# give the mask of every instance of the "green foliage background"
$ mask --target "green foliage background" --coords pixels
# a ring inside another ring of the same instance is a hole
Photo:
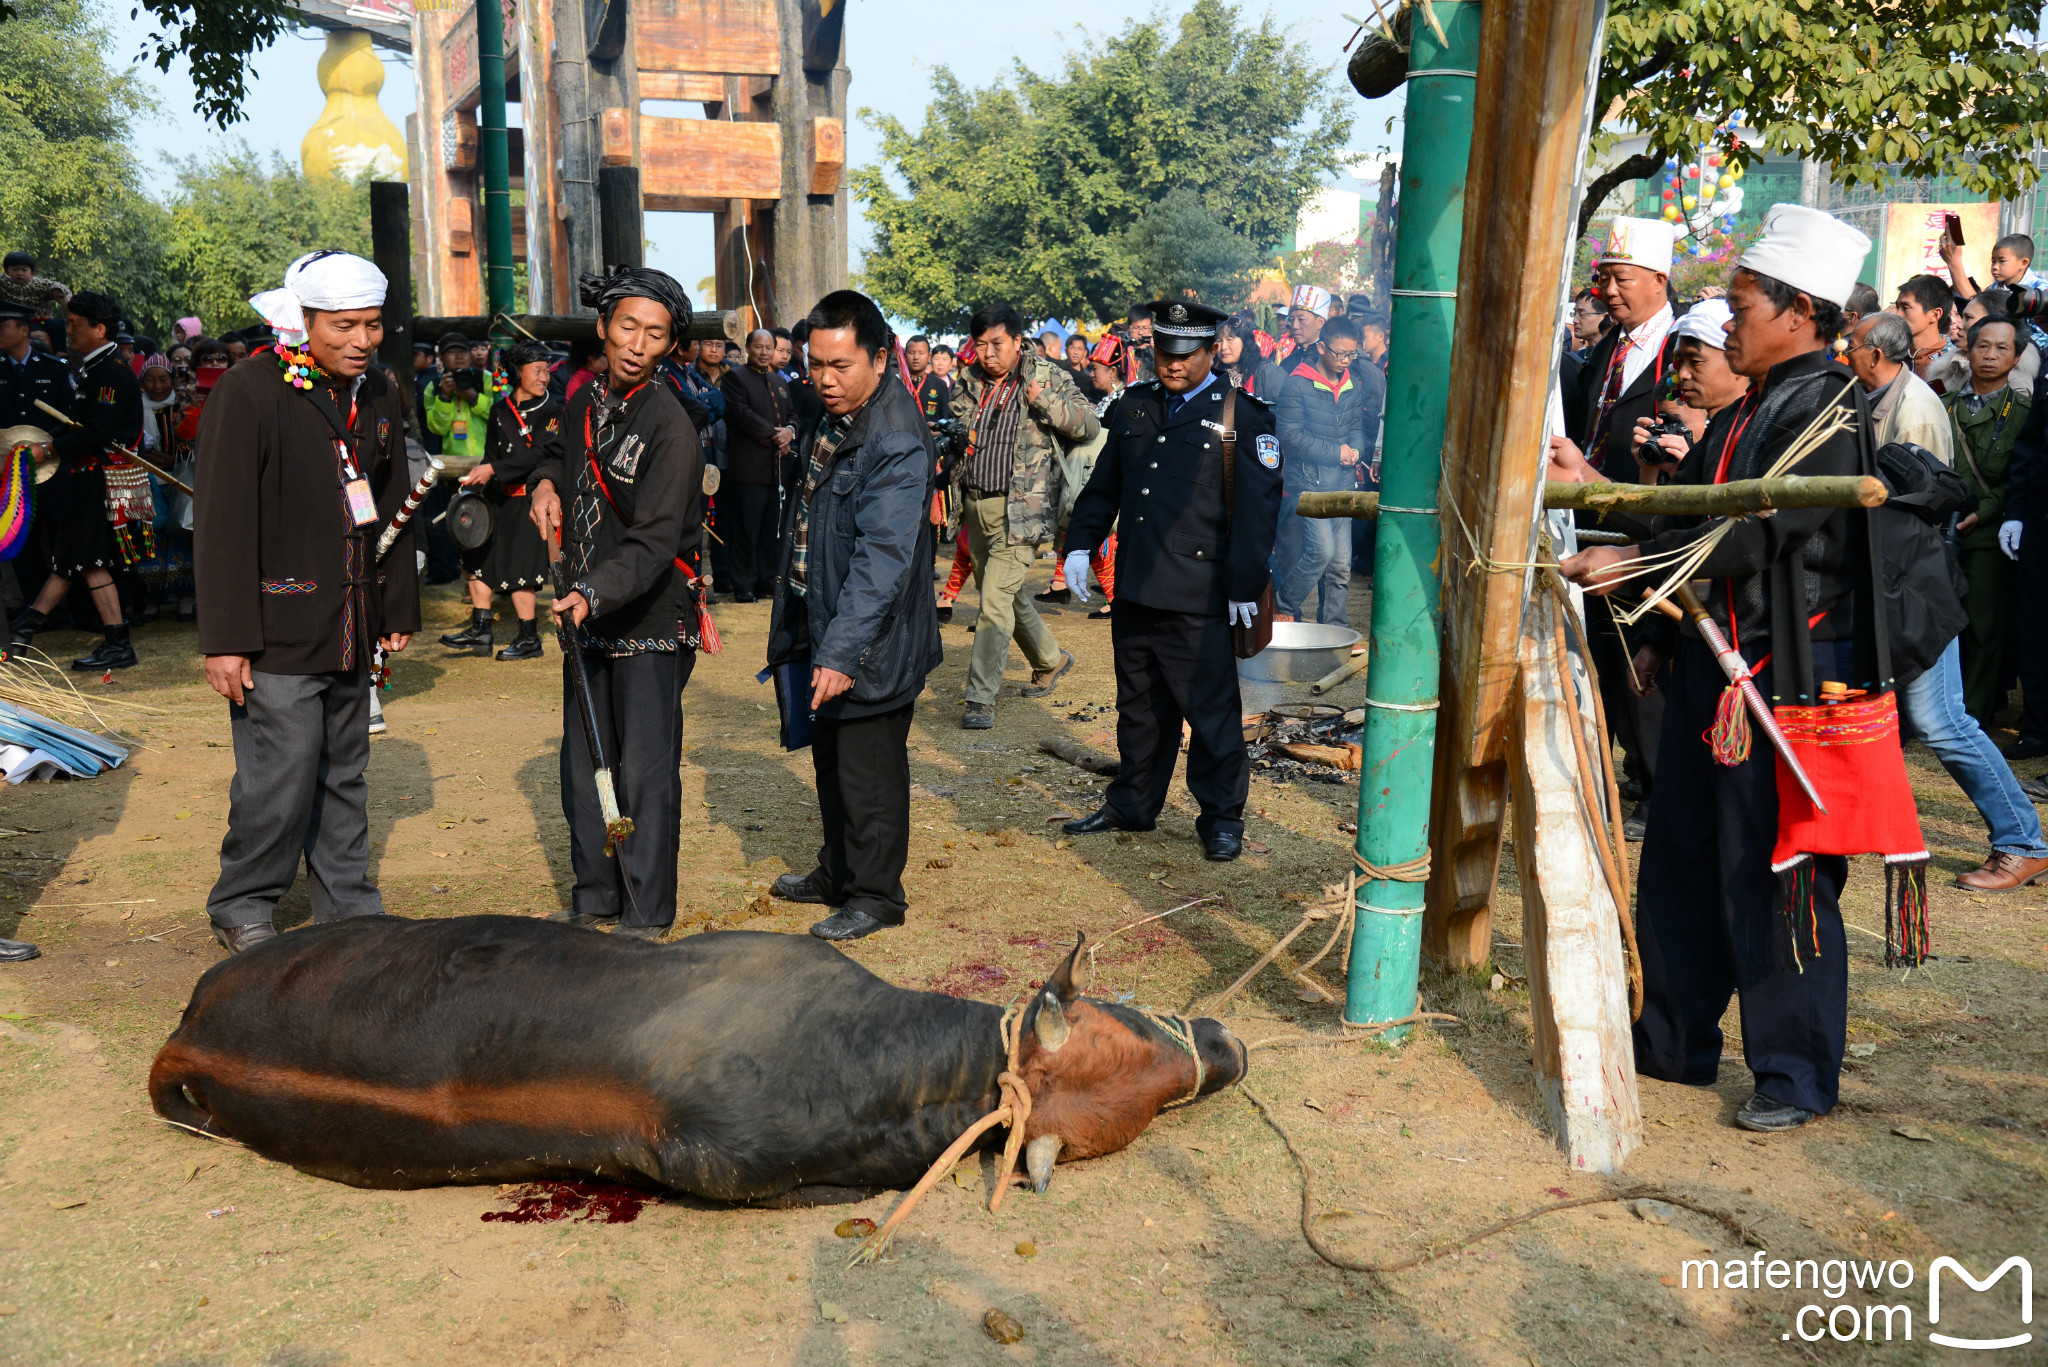
[[[288,261],[317,244],[368,254],[369,242],[368,185],[309,179],[279,156],[265,166],[247,147],[179,163],[174,188],[163,203],[147,195],[128,129],[158,108],[133,71],[108,63],[114,39],[85,0],[18,0],[16,15],[0,26],[0,250],[25,250],[37,257],[39,273],[73,288],[103,291],[118,299],[137,329],[164,339],[175,318],[196,313],[211,334],[256,322],[246,298],[277,284]]]
[[[1012,81],[969,90],[946,67],[937,68],[922,128],[913,132],[896,119],[860,111],[882,137],[881,162],[856,169],[850,182],[874,229],[875,241],[861,262],[861,283],[885,308],[930,330],[955,331],[976,304],[1010,302],[1028,315],[1118,317],[1132,301],[1191,291],[1222,307],[1241,301],[1253,271],[1291,228],[1300,204],[1337,165],[1352,121],[1307,48],[1288,41],[1270,16],[1251,26],[1227,0],[1196,0],[1172,27],[1156,16],[1072,53],[1057,77],[1016,66]]]

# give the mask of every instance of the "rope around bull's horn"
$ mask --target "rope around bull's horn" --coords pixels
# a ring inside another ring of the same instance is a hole
[[[877,1260],[888,1251],[895,1233],[923,1197],[948,1173],[983,1133],[999,1124],[1009,1123],[1010,1129],[988,1210],[997,1211],[1009,1186],[1032,1106],[1031,1096],[1019,1073],[1022,1010],[1014,1005],[1006,1009],[999,1023],[1008,1065],[998,1078],[1001,1100],[997,1107],[972,1125],[947,1148],[875,1233],[864,1239],[848,1263],[849,1267]]]
[[[1659,1186],[1645,1185],[1551,1203],[1481,1228],[1457,1240],[1398,1261],[1375,1263],[1350,1258],[1327,1245],[1313,1228],[1313,1170],[1287,1130],[1264,1099],[1240,1081],[1239,1087],[1281,1139],[1302,1177],[1300,1227],[1305,1240],[1316,1256],[1337,1269],[1372,1274],[1384,1274],[1411,1269],[1458,1251],[1481,1240],[1547,1214],[1589,1205],[1643,1199],[1658,1200],[1714,1219],[1753,1247],[1764,1248],[1764,1243],[1735,1215]]]

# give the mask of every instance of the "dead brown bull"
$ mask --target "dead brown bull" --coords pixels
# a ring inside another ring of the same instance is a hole
[[[998,1006],[891,986],[831,946],[807,937],[728,931],[661,946],[533,919],[483,916],[438,920],[363,918],[294,931],[214,966],[199,981],[179,1027],[157,1056],[148,1087],[158,1114],[320,1176],[376,1189],[592,1176],[652,1184],[715,1199],[762,1201],[806,1187],[891,1188],[913,1183],[955,1138],[995,1106],[1006,1060]],[[1021,1016],[1017,1071],[1034,1098],[1024,1136],[1031,1179],[1043,1191],[1055,1162],[1110,1154],[1131,1142],[1166,1104],[1219,1090],[1244,1075],[1244,1047],[1213,1019],[1181,1022],[1077,997],[1072,978],[1078,944]],[[1001,1147],[1008,1135],[998,1127],[976,1147]]]

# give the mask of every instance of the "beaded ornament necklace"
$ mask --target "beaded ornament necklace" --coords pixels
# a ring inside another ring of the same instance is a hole
[[[297,349],[289,349],[280,341],[276,349],[282,372],[288,384],[302,390],[310,390],[315,380],[325,378],[325,373],[316,363],[310,351],[303,346]]]

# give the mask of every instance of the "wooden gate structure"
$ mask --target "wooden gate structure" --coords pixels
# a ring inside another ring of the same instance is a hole
[[[748,326],[792,323],[822,295],[847,283],[844,0],[482,0],[502,6],[507,96],[520,110],[519,126],[508,128],[513,197],[513,257],[527,269],[527,290],[517,309],[536,315],[577,314],[576,276],[613,264],[644,264],[644,211],[711,213],[716,247],[715,304]],[[414,277],[422,316],[475,316],[485,311],[478,113],[482,96],[475,1],[444,11],[419,6],[411,27],[418,111],[407,119]],[[643,102],[700,106],[699,118],[644,111]]]

